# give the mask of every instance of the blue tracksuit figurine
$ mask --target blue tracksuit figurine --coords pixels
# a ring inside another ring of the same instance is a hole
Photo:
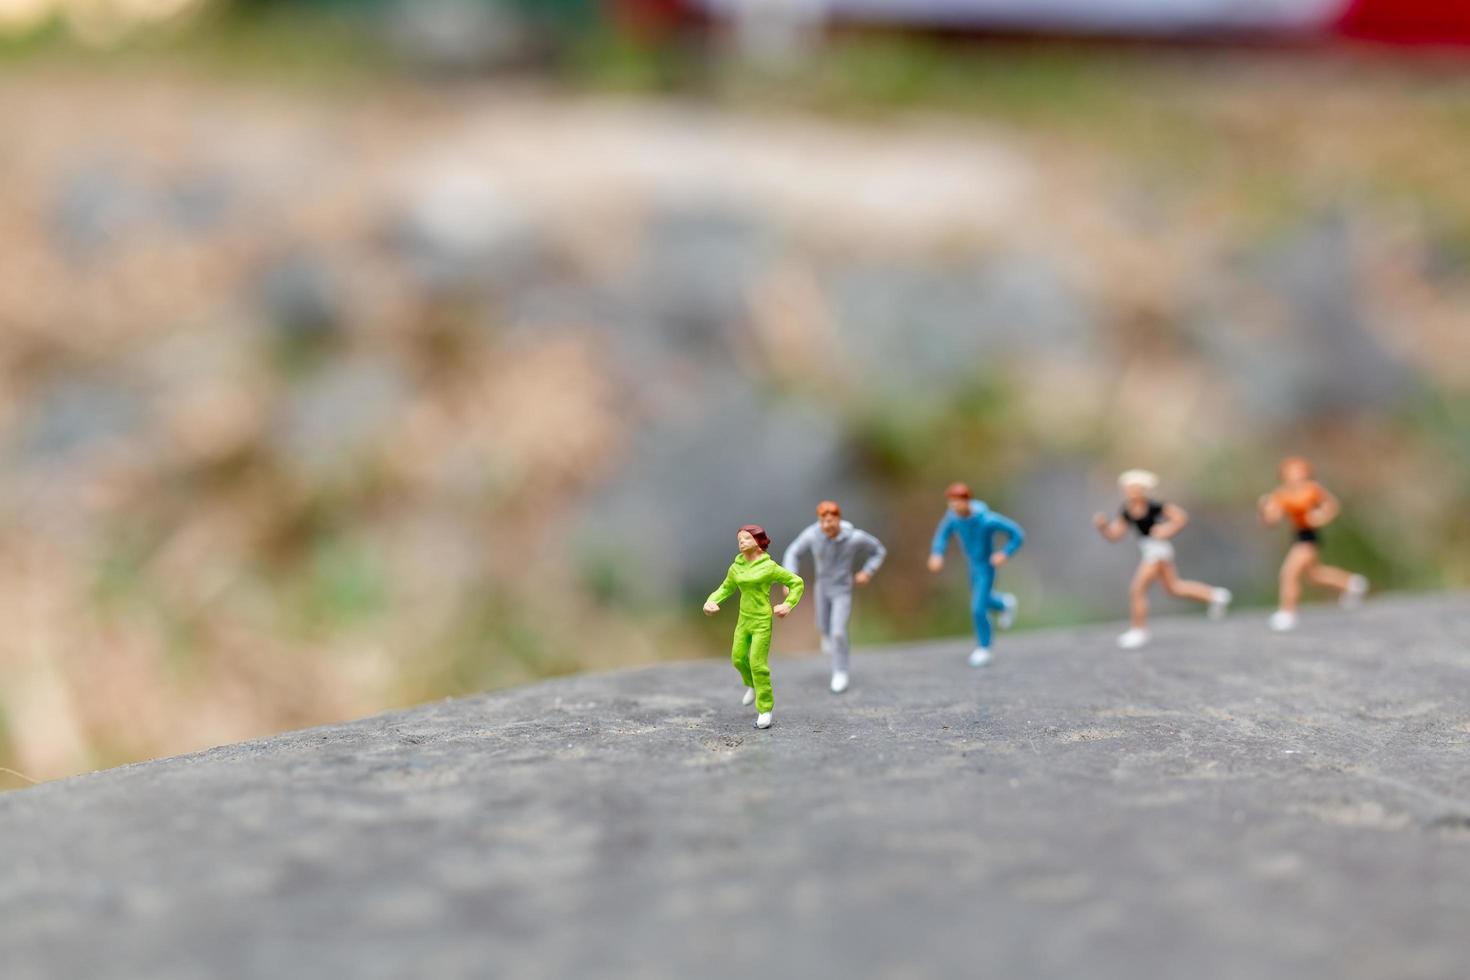
[[[949,508],[936,530],[928,563],[929,570],[937,572],[943,568],[945,551],[951,535],[958,536],[969,566],[971,585],[971,611],[978,644],[969,656],[971,666],[982,666],[990,661],[991,629],[989,615],[992,610],[999,612],[998,623],[1002,629],[1009,628],[1015,616],[1016,600],[1012,594],[993,592],[996,569],[1020,548],[1024,541],[1024,530],[1015,522],[990,510],[983,502],[973,501],[969,487],[962,483],[953,483],[946,491]],[[995,538],[997,531],[1006,535],[1004,549],[996,549]]]

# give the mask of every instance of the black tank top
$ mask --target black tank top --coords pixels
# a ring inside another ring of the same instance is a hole
[[[1130,513],[1126,502],[1121,509],[1120,514],[1124,520],[1133,525],[1139,535],[1143,537],[1148,537],[1153,527],[1164,521],[1163,513],[1164,505],[1157,501],[1149,500],[1146,512],[1142,517],[1135,518]]]

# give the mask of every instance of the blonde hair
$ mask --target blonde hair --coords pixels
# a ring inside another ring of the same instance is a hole
[[[1131,469],[1122,473],[1118,478],[1118,485],[1124,488],[1131,486],[1138,486],[1148,491],[1156,489],[1159,482],[1157,475],[1150,471],[1139,469]]]

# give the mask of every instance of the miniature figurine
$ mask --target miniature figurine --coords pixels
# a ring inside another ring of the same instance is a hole
[[[1313,479],[1311,463],[1302,457],[1289,457],[1280,464],[1281,485],[1258,501],[1259,512],[1267,525],[1276,525],[1284,517],[1290,520],[1295,530],[1295,540],[1288,551],[1280,571],[1280,591],[1279,608],[1269,619],[1270,628],[1278,632],[1290,631],[1297,626],[1297,612],[1303,575],[1314,583],[1338,589],[1340,606],[1349,610],[1360,605],[1370,586],[1366,577],[1320,563],[1320,531],[1340,513],[1340,505],[1337,499]]]
[[[1178,506],[1153,499],[1149,496],[1158,486],[1158,476],[1146,470],[1134,469],[1125,472],[1117,479],[1125,498],[1119,514],[1110,520],[1101,512],[1094,516],[1093,523],[1107,541],[1115,541],[1124,536],[1131,524],[1138,536],[1142,557],[1130,587],[1131,607],[1130,628],[1117,639],[1122,649],[1136,649],[1148,643],[1150,638],[1147,626],[1149,588],[1157,578],[1170,596],[1193,599],[1207,605],[1209,618],[1218,620],[1224,617],[1233,598],[1230,590],[1178,578],[1172,540],[1188,522],[1188,514]]]
[[[777,564],[767,553],[770,538],[760,525],[741,526],[737,534],[738,555],[731,564],[723,582],[708,598],[702,608],[707,616],[717,613],[722,602],[739,590],[741,597],[732,650],[732,661],[746,685],[742,704],[748,706],[754,702],[758,712],[755,728],[768,729],[772,723],[773,695],[768,659],[772,632],[772,615],[783,619],[802,598],[804,583],[800,577]],[[771,588],[775,582],[785,585],[788,591],[784,601],[772,607]]]
[[[799,562],[804,555],[810,555],[814,563],[816,616],[822,650],[831,657],[832,669],[830,688],[833,693],[842,693],[848,688],[850,656],[848,629],[854,585],[866,586],[884,561],[887,551],[877,538],[842,519],[839,504],[825,499],[817,505],[818,520],[803,530],[786,550],[782,564],[791,573],[799,573]]]
[[[972,666],[981,666],[990,662],[991,630],[989,612],[998,611],[997,625],[1006,630],[1013,624],[1017,603],[1013,594],[993,592],[996,571],[1024,544],[1024,531],[1017,523],[991,510],[982,502],[974,501],[969,486],[956,482],[947,487],[946,495],[949,508],[936,528],[927,565],[931,572],[939,572],[944,566],[944,553],[951,535],[958,536],[969,567],[971,586],[971,612],[978,644],[968,658]],[[997,550],[994,539],[997,532],[1007,535],[1004,549]]]

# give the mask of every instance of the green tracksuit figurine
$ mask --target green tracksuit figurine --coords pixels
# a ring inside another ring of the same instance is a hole
[[[737,543],[740,553],[732,563],[722,584],[709,596],[703,608],[707,616],[717,613],[722,602],[738,590],[741,595],[732,651],[732,661],[747,686],[742,704],[749,706],[754,701],[759,713],[754,727],[770,728],[774,701],[768,661],[774,616],[784,618],[799,602],[805,588],[801,577],[781,566],[768,555],[769,537],[759,525],[744,525],[738,530]],[[772,607],[770,590],[775,582],[784,585],[790,590],[783,602]]]

